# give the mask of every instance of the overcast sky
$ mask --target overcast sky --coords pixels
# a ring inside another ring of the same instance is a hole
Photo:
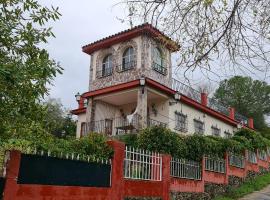
[[[50,87],[50,97],[55,98],[60,98],[65,107],[71,109],[77,108],[77,103],[74,96],[77,92],[83,93],[87,91],[88,87],[90,57],[86,54],[82,52],[81,47],[89,43],[129,28],[129,27],[126,23],[122,23],[116,18],[119,17],[124,16],[123,9],[119,6],[113,6],[120,0],[103,0],[93,1],[79,0],[75,1],[67,0],[60,0],[56,1],[50,0],[43,1],[39,0],[42,4],[58,6],[62,15],[59,21],[50,24],[53,28],[56,38],[50,39],[48,44],[44,47],[49,51],[51,57],[57,61],[59,61],[64,70],[62,75],[58,75],[54,81],[54,85]],[[194,84],[206,84],[205,78],[200,70],[189,73],[190,80],[192,80]],[[224,71],[224,66],[218,65],[219,66],[214,66],[215,72],[219,73],[223,70],[225,74],[230,74],[231,70]],[[254,78],[259,79],[264,76],[256,73]],[[178,77],[183,81],[181,74]],[[210,78],[215,76],[209,75]],[[269,79],[265,80],[269,83]],[[227,78],[224,75],[223,78]]]
[[[111,0],[85,1],[87,0],[74,1],[60,0],[56,1],[51,0],[47,0],[45,5],[51,5],[58,6],[62,15],[59,21],[50,24],[53,28],[56,38],[50,39],[48,44],[44,47],[49,51],[50,56],[57,61],[59,61],[64,70],[62,75],[58,75],[55,79],[54,84],[51,88],[50,93],[50,97],[56,98],[60,98],[65,107],[73,109],[77,107],[74,95],[78,92],[82,93],[87,91],[88,87],[88,80],[90,60],[90,56],[82,52],[81,47],[89,43],[115,33],[128,28],[126,24],[121,23],[116,17],[123,11],[118,7],[112,7],[118,1]]]

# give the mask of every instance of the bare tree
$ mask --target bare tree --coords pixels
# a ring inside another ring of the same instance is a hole
[[[221,63],[223,63],[232,70],[243,71],[255,74],[258,72],[264,73],[264,78],[268,78],[267,74],[270,62],[270,25],[270,0],[125,0],[122,2],[127,7],[128,13],[128,20],[132,19],[134,23],[148,22],[162,30],[180,44],[181,48],[177,62],[177,67],[184,67],[186,71],[193,70],[200,67],[206,71],[211,71],[211,67],[217,60]]]

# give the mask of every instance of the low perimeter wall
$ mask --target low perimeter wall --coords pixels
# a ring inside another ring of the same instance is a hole
[[[31,184],[19,184],[18,179],[20,170],[22,154],[17,151],[10,151],[10,158],[7,163],[6,167],[5,188],[4,186],[3,200],[46,200],[44,199],[53,200],[122,200],[126,197],[158,197],[164,200],[170,200],[169,196],[170,192],[204,192],[205,183],[228,184],[229,176],[236,176],[242,178],[246,177],[249,171],[258,172],[260,168],[268,169],[270,159],[266,161],[259,160],[257,155],[258,162],[255,164],[251,164],[245,158],[245,164],[244,168],[238,168],[229,165],[227,153],[225,156],[225,173],[220,173],[212,171],[207,171],[205,168],[205,159],[202,160],[201,167],[201,180],[197,180],[182,178],[178,178],[170,176],[170,167],[171,157],[168,155],[162,155],[162,175],[160,181],[125,179],[123,174],[125,154],[125,144],[117,141],[108,141],[109,145],[114,149],[114,154],[111,165],[111,179],[109,187],[70,186]],[[71,171],[70,173],[75,173]]]

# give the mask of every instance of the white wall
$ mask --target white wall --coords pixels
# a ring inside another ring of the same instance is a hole
[[[207,135],[212,135],[212,131],[211,129],[212,125],[217,127],[221,129],[221,136],[224,137],[224,131],[228,131],[232,134],[236,129],[237,128],[220,120],[202,112],[192,107],[187,105],[180,102],[169,107],[169,112],[170,118],[175,119],[175,111],[181,112],[181,110],[183,114],[187,115],[188,125],[188,129],[187,133],[182,133],[178,131],[174,130],[175,126],[175,122],[169,124],[170,129],[182,134],[192,134],[195,132],[194,125],[194,119],[199,119],[205,123],[205,130],[204,134]]]
[[[83,114],[80,114],[76,117],[78,117],[77,120],[76,134],[76,138],[80,138],[81,134],[81,124],[82,122],[86,122],[86,113],[81,113]]]

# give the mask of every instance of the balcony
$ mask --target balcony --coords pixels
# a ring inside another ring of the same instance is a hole
[[[131,60],[133,61],[122,63],[122,64],[117,66],[117,72],[121,73],[122,72],[133,69],[136,67],[137,62],[135,60]]]
[[[112,75],[113,71],[113,67],[109,67],[111,68],[106,68],[96,72],[96,76],[97,78],[101,78],[106,77]]]
[[[167,75],[167,68],[164,67],[154,62],[152,64],[152,69],[161,74],[165,76]]]
[[[121,135],[133,133],[138,133],[138,131],[142,129],[142,127],[140,123],[140,116],[137,114],[135,114],[132,119],[128,120],[127,118],[121,117],[111,119],[107,119],[91,122],[85,123],[82,127],[81,134],[82,136],[86,135],[91,132],[102,133],[109,136],[117,135]],[[159,126],[166,127],[167,127],[167,124],[150,118],[148,118],[147,123],[147,127]]]

